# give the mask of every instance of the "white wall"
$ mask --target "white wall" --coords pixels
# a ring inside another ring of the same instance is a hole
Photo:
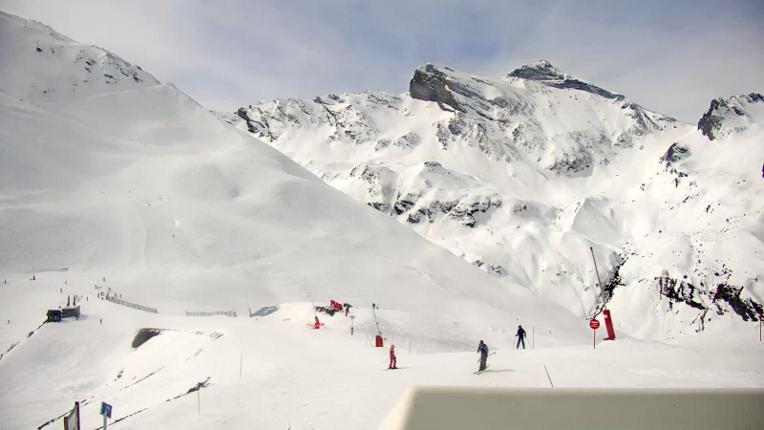
[[[530,430],[541,429],[618,429],[622,430],[639,429],[728,429],[764,429],[764,389],[538,389],[450,387],[413,387],[406,392],[386,418],[379,429],[387,430],[516,429]]]

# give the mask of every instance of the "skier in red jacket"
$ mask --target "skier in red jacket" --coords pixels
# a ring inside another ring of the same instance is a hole
[[[389,350],[389,356],[390,360],[388,369],[397,369],[397,359],[395,353],[395,345],[391,345],[390,349]]]

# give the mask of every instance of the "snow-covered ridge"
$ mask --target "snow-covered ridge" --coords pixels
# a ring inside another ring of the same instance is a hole
[[[671,319],[680,332],[702,330],[708,308],[719,312],[750,320],[761,302],[760,254],[740,260],[720,249],[707,255],[710,237],[738,236],[740,227],[750,235],[762,205],[756,201],[760,192],[751,185],[760,168],[753,163],[744,170],[747,181],[731,180],[740,173],[706,158],[705,151],[714,151],[719,159],[734,155],[696,146],[700,135],[689,125],[645,109],[621,95],[564,73],[547,61],[520,67],[502,79],[485,78],[430,64],[415,69],[408,94],[362,93],[321,96],[310,100],[291,99],[267,101],[241,108],[229,120],[294,158],[334,187],[412,227],[418,233],[490,273],[542,293],[582,316],[597,311],[604,301],[623,299],[623,307],[635,299],[661,319]],[[703,307],[687,306],[687,315],[665,316],[664,304],[685,300],[661,288],[666,277],[702,286]],[[743,222],[730,229],[728,217],[713,213],[714,197],[733,190],[740,199],[726,202],[723,212]],[[740,292],[748,310],[739,312],[715,289],[722,284]],[[606,275],[605,288],[598,288],[588,249],[592,246]],[[761,153],[748,134],[736,150]],[[700,247],[699,258],[676,261],[663,253],[696,253]],[[675,223],[675,210],[698,223]],[[639,332],[645,334],[657,329],[654,323],[640,324]],[[665,241],[666,234],[690,240]],[[747,246],[761,249],[760,241]]]
[[[261,103],[238,111],[250,131],[270,141],[278,139],[285,124],[297,127],[318,122],[335,128],[329,139],[349,139],[358,144],[371,143],[379,150],[398,147],[413,148],[425,136],[415,130],[390,136],[390,126],[386,121],[400,115],[409,116],[408,104],[417,105],[413,100],[435,101],[444,113],[435,121],[437,141],[444,149],[457,144],[475,147],[489,157],[508,162],[519,160],[533,162],[543,169],[570,176],[588,175],[596,165],[605,163],[623,147],[631,146],[634,139],[675,126],[676,120],[647,110],[621,96],[563,75],[547,62],[539,66],[526,66],[513,72],[507,80],[496,80],[468,75],[446,67],[437,67],[430,64],[417,68],[411,81],[409,94],[398,96],[381,93],[368,93],[317,97],[311,102],[292,99]],[[366,111],[365,106],[374,106],[373,111]]]
[[[139,67],[103,49],[78,43],[38,22],[17,17],[0,11],[0,36],[4,41],[0,55],[0,72],[6,79],[0,90],[11,96],[34,102],[41,102],[79,97],[106,91],[117,91],[135,87],[157,85],[158,81]],[[20,38],[16,36],[23,32],[26,37]]]
[[[626,99],[623,95],[614,93],[566,74],[546,60],[541,60],[534,64],[522,66],[509,74],[507,78],[519,78],[536,81],[553,88],[566,89],[574,89],[589,92],[607,98],[622,101]],[[637,105],[631,105],[633,109],[645,110]]]

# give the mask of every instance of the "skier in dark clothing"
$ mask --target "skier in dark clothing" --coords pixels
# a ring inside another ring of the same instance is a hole
[[[480,339],[479,345],[476,352],[480,353],[480,362],[479,371],[483,371],[486,369],[487,365],[488,348],[486,344],[481,340]]]
[[[391,345],[390,349],[389,350],[389,365],[388,369],[397,369],[397,358],[395,352],[395,345]]]
[[[518,338],[516,349],[519,349],[520,345],[522,344],[523,349],[525,349],[525,345],[524,340],[527,334],[525,330],[523,329],[521,325],[519,325],[518,328],[516,335]]]

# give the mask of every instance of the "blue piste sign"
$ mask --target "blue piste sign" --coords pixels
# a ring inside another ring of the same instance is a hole
[[[111,418],[112,414],[112,406],[104,402],[102,402],[100,411],[100,415],[110,418]]]

